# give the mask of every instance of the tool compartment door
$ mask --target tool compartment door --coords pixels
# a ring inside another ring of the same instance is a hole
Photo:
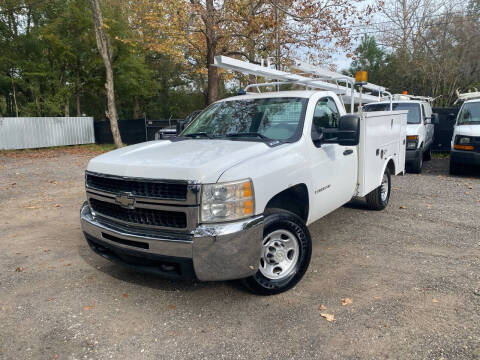
[[[362,115],[359,147],[358,196],[365,196],[380,185],[384,169],[389,159],[393,159],[395,164],[395,175],[404,171],[405,161],[405,147],[407,116],[407,111],[382,111],[380,112],[366,112]]]

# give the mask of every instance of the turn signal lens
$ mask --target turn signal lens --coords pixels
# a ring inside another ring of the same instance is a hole
[[[463,145],[455,144],[454,147],[454,149],[459,150],[463,150],[470,151],[474,150],[474,146],[470,145]]]
[[[418,140],[418,136],[416,135],[414,136],[407,136],[407,140]]]

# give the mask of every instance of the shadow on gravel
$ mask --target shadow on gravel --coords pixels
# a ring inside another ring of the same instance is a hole
[[[78,246],[78,254],[85,262],[97,271],[99,271],[118,280],[149,288],[171,292],[180,291],[196,291],[206,289],[218,290],[226,285],[231,289],[240,290],[245,293],[246,292],[237,281],[211,282],[190,281],[186,280],[170,279],[164,278],[158,275],[142,272],[117,263],[111,262],[92,252],[87,246]]]

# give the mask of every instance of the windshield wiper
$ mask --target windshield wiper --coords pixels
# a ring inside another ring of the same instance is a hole
[[[205,132],[198,132],[196,133],[186,134],[182,136],[189,137],[205,137],[211,139],[212,139],[212,136],[211,136]]]
[[[227,137],[257,137],[266,140],[271,140],[271,139],[257,132],[243,132],[241,133],[231,133],[224,135]]]

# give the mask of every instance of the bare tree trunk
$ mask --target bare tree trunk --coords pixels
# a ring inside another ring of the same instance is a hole
[[[140,104],[138,96],[135,96],[134,99],[134,105],[133,118],[136,119],[140,119],[141,117],[141,111]]]
[[[80,97],[80,93],[77,92],[76,97],[76,111],[77,117],[80,117],[81,115],[81,108]]]
[[[217,100],[218,92],[218,71],[216,66],[212,66],[217,49],[217,44],[218,42],[215,29],[215,10],[213,0],[206,0],[206,19],[205,24],[206,28],[207,54],[208,80],[208,87],[207,104],[210,104]]]
[[[70,105],[69,98],[67,98],[64,105],[64,111],[65,117],[69,117],[70,115]]]
[[[18,107],[16,98],[16,94],[15,85],[13,79],[13,77],[11,77],[13,93],[14,104],[15,106],[16,117],[20,116],[19,115]]]
[[[113,72],[111,62],[112,56],[110,43],[104,28],[102,11],[100,7],[99,0],[89,0],[91,5],[95,29],[97,46],[104,63],[106,72],[106,82],[105,86],[107,93],[107,98],[108,110],[106,114],[109,119],[112,133],[115,144],[118,148],[123,146],[118,126],[118,116],[115,102],[114,81]]]

